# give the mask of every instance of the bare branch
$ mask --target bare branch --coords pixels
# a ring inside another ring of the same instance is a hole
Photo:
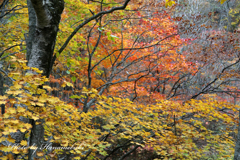
[[[95,15],[89,18],[82,23],[78,26],[75,29],[67,39],[63,45],[58,52],[59,52],[59,54],[64,50],[70,41],[73,37],[79,30],[80,29],[87,24],[93,20],[97,19],[97,18],[106,14],[108,14],[118,10],[122,10],[125,9],[130,1],[131,0],[126,0],[124,4],[122,6],[118,7],[114,7],[111,9],[106,11],[102,11]],[[53,58],[53,62],[54,62],[56,58],[56,54]]]

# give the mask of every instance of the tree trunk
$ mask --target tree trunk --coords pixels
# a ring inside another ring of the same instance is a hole
[[[28,61],[31,54],[32,47],[32,43],[34,36],[36,28],[36,14],[31,2],[31,0],[27,0],[28,9],[29,23],[29,31],[27,36],[25,36],[27,48],[27,53],[26,58]]]
[[[0,72],[0,96],[3,96],[4,94],[4,90],[3,86],[4,82],[4,78],[2,74]],[[3,104],[1,104],[1,114],[3,115],[5,112],[5,105]]]
[[[37,68],[43,71],[42,75],[48,77],[49,77],[51,70],[51,66],[54,48],[57,34],[62,12],[64,8],[64,0],[30,0],[28,5],[29,9],[29,22],[30,28],[29,33],[27,39],[27,52],[28,66]],[[38,147],[39,150],[44,144],[44,129],[42,124],[37,125],[36,123],[37,121],[31,120],[32,128],[30,138],[30,144],[28,145]],[[36,152],[33,150],[29,150],[29,159],[32,160],[36,157]],[[35,27],[31,25],[36,22]],[[31,7],[31,3],[34,10],[34,12]],[[38,120],[41,122],[44,120]]]
[[[29,37],[32,41],[32,46],[31,51],[29,57],[28,66],[30,67],[34,67],[38,68],[43,71],[43,75],[47,76],[48,77],[51,71],[50,65],[52,60],[53,53],[55,45],[56,38],[58,30],[58,26],[60,22],[61,14],[64,8],[64,1],[62,0],[51,0],[47,1],[43,0],[31,0],[34,9],[37,17],[36,26],[34,35],[28,35],[30,36],[34,36],[33,38]],[[30,21],[29,20],[30,25],[33,18],[29,17]]]

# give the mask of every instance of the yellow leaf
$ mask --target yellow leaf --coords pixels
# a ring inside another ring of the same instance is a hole
[[[43,88],[48,90],[49,91],[53,90],[52,89],[50,86],[44,85]]]
[[[5,137],[1,137],[0,140],[0,142],[2,142],[6,140],[6,138]]]
[[[68,146],[68,140],[63,140],[61,146],[66,147]]]
[[[36,103],[31,101],[30,104],[34,106],[36,105]]]
[[[8,157],[6,156],[4,156],[0,159],[3,160],[8,160]]]
[[[43,156],[45,154],[42,152],[37,152],[37,156]]]
[[[22,140],[20,144],[23,146],[27,146],[27,141],[26,140]]]
[[[73,87],[73,84],[69,82],[66,82],[67,87],[68,86]]]
[[[38,101],[42,103],[46,102],[48,100],[44,97],[39,97]]]
[[[89,90],[85,87],[83,87],[82,93],[89,93]]]
[[[220,3],[222,4],[227,0],[220,0]]]
[[[167,9],[168,5],[168,2],[167,1],[169,0],[166,0],[165,6]]]
[[[58,99],[53,97],[51,98],[47,98],[48,102],[52,104],[56,103],[57,101],[58,103]]]
[[[5,92],[10,95],[11,94],[13,94],[13,91],[9,90]]]
[[[17,108],[17,112],[25,112],[26,110],[26,109],[22,107],[18,107],[20,108]]]
[[[54,136],[55,141],[56,140],[58,140],[62,137],[58,136]]]
[[[45,105],[43,103],[37,102],[36,105],[39,106],[43,107]]]
[[[54,123],[55,122],[49,121],[45,123],[50,126],[54,125]]]
[[[22,88],[22,85],[17,84],[15,85],[14,86],[15,89],[19,89]]]
[[[28,153],[28,149],[23,149],[22,152],[26,154]]]
[[[26,115],[31,117],[32,116],[32,112],[28,111],[25,112]]]
[[[19,123],[19,120],[11,120],[11,122],[15,124]]]
[[[16,95],[20,94],[24,91],[16,90],[18,91],[14,91],[10,90],[5,93],[10,94]]]
[[[32,125],[27,123],[23,126],[26,127],[28,129],[32,128]]]
[[[23,59],[18,59],[18,62],[22,63],[26,63],[28,61]],[[19,49],[20,49],[20,48],[19,47]]]
[[[40,122],[36,122],[36,125],[40,125],[42,123]]]
[[[6,96],[0,96],[0,100],[5,100],[9,97]]]
[[[29,101],[25,98],[17,97],[19,101],[23,103]]]
[[[66,83],[64,83],[60,86],[62,87],[66,87]]]
[[[24,132],[28,129],[21,128],[20,131],[23,132]]]
[[[0,101],[0,105],[3,104],[7,103],[5,102],[7,101]]]
[[[9,129],[9,133],[10,132],[14,133],[17,132],[17,129],[11,128],[13,129]]]
[[[15,154],[19,154],[20,153],[18,149],[14,149],[12,152]]]
[[[30,68],[35,71],[39,71],[39,69],[35,67]]]
[[[165,5],[166,9],[168,6],[170,7],[176,3],[173,1],[166,0]]]
[[[9,138],[6,140],[12,143],[15,143],[15,139],[11,138]]]
[[[25,70],[27,70],[31,67],[25,66],[23,66],[24,71]]]
[[[8,156],[7,154],[8,160],[10,160],[14,159],[13,155],[12,154],[8,154]],[[9,146],[8,148],[10,148]]]
[[[12,114],[16,113],[16,110],[14,108],[10,108],[9,107],[8,112]]]
[[[33,114],[32,119],[36,120],[35,121],[39,119],[39,117],[38,117],[34,115]]]

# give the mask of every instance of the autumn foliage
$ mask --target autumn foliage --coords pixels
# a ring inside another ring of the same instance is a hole
[[[119,10],[92,20],[77,32],[63,51],[59,52],[66,40],[82,21],[102,11],[107,11],[114,7],[121,5],[122,1],[112,1],[108,0],[103,2],[93,1],[89,3],[84,1],[66,0],[57,38],[54,54],[56,59],[50,77],[42,76],[39,68],[31,68],[27,66],[25,37],[26,37],[28,21],[26,3],[17,0],[7,7],[21,6],[19,10],[14,11],[15,15],[11,16],[1,32],[1,43],[3,50],[0,61],[5,64],[0,70],[10,82],[3,84],[6,89],[4,95],[0,95],[0,104],[5,104],[5,113],[0,116],[0,156],[4,159],[27,158],[30,149],[34,149],[34,146],[29,146],[29,139],[32,127],[31,120],[44,126],[44,141],[49,146],[37,151],[38,159],[54,159],[66,156],[71,159],[125,159],[182,159],[233,158],[238,120],[238,105],[234,104],[239,95],[238,79],[239,75],[237,70],[239,61],[239,38],[237,34],[222,30],[210,30],[194,34],[195,38],[188,35],[194,32],[195,24],[190,25],[190,28],[181,29],[180,25],[187,23],[182,17],[173,18],[173,13],[176,9],[176,2],[167,0],[163,2],[149,1],[131,1],[125,10]],[[23,138],[17,142],[15,136],[20,134]],[[211,26],[200,26],[207,29]],[[232,93],[227,95],[223,93]]]

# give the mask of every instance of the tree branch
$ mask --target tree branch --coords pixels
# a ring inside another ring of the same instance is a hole
[[[131,0],[126,0],[124,4],[122,6],[118,7],[114,7],[111,9],[106,11],[102,11],[95,15],[94,15],[86,20],[78,26],[75,29],[67,39],[63,45],[58,52],[59,52],[60,55],[62,52],[66,47],[70,41],[73,37],[79,30],[80,29],[87,24],[93,20],[97,19],[97,18],[106,14],[108,14],[118,10],[122,10],[126,8],[126,7],[130,1]],[[55,54],[52,61],[52,66],[54,63],[54,62],[56,59],[57,58]]]

